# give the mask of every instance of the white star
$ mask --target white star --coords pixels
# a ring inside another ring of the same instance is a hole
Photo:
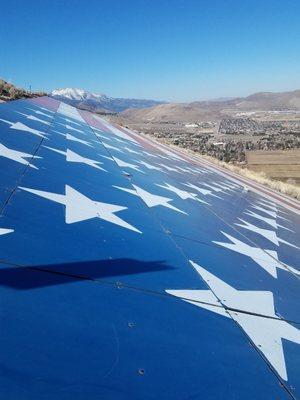
[[[91,143],[88,142],[77,138],[69,134],[67,134],[66,137],[67,140],[71,140],[72,141],[81,143],[88,146],[92,147]]]
[[[181,199],[185,200],[190,198],[191,199],[207,204],[210,204],[198,198],[196,194],[185,191],[178,188],[167,183],[165,183],[165,185],[156,184],[156,185],[172,192],[178,195]]]
[[[56,133],[64,137],[66,137],[66,134],[53,129],[51,129],[51,133]]]
[[[53,151],[66,156],[66,161],[69,162],[82,163],[103,171],[107,172],[108,171],[101,167],[97,164],[103,164],[102,162],[87,158],[80,155],[68,149],[67,148],[67,152],[66,152],[56,149],[47,146],[43,146]]]
[[[232,191],[236,190],[235,188],[231,188],[224,184],[219,184],[221,183],[214,182],[214,185],[220,188],[228,191]]]
[[[161,154],[158,154],[158,156],[162,159],[169,161],[174,162],[174,159],[168,156],[168,157]]]
[[[280,213],[278,212],[285,214],[289,214],[281,209],[283,208],[281,208],[279,209],[277,205],[273,203],[272,205],[271,202],[267,202],[264,200],[259,200],[261,201],[256,202],[263,207],[267,207],[267,209],[269,209],[275,212]]]
[[[298,247],[278,237],[275,231],[260,228],[240,218],[237,218],[245,224],[241,224],[235,223],[235,225],[236,225],[256,233],[264,237],[279,247],[279,243],[283,243],[292,247],[297,248],[299,248]]]
[[[56,112],[47,108],[36,105],[35,106],[42,110],[48,112],[46,113],[55,114]]]
[[[277,268],[300,275],[300,271],[299,271],[292,267],[279,262],[277,252],[272,250],[257,248],[259,247],[253,247],[221,231],[221,233],[229,239],[233,243],[229,243],[214,241],[212,242],[228,249],[244,255],[249,257],[256,263],[272,276],[277,279]]]
[[[114,140],[118,142],[123,144],[128,143],[127,139],[126,141],[117,137],[114,137]]]
[[[249,210],[247,210],[243,213],[251,216],[253,216],[252,217],[265,222],[266,223],[276,229],[279,227],[286,230],[293,232],[293,231],[288,228],[284,227],[284,226],[277,223],[275,219],[264,217],[259,214],[253,212]]]
[[[14,230],[12,229],[0,228],[0,235],[3,235],[8,234],[14,232]]]
[[[39,137],[41,137],[45,139],[49,139],[47,138],[46,137],[47,133],[43,133],[35,129],[33,129],[20,122],[15,123],[2,119],[0,119],[0,121],[2,121],[10,125],[10,129],[13,129],[28,132],[33,134]]]
[[[261,202],[268,204],[274,207],[277,206],[276,203],[275,203],[272,201],[268,200],[264,198],[261,198],[260,201]]]
[[[65,189],[65,194],[59,194],[22,187],[18,187],[21,189],[55,202],[65,205],[65,223],[70,224],[94,218],[99,218],[109,222],[139,233],[141,233],[140,231],[117,216],[113,213],[127,209],[127,207],[95,201],[90,199],[66,184]]]
[[[108,149],[113,150],[123,153],[123,151],[116,147],[105,143],[103,141],[103,144],[107,150]]]
[[[262,199],[259,201],[257,201],[257,204],[260,204],[261,206],[266,207],[273,211],[278,212],[278,209],[277,204],[273,203],[269,202],[271,201],[266,201]],[[282,212],[284,211],[279,210]]]
[[[98,146],[100,142],[101,146],[103,143],[97,139],[92,139],[89,141],[96,143]]]
[[[191,164],[189,165],[193,165],[191,167],[189,166],[185,167],[191,171],[189,172],[205,173],[207,172],[202,168],[195,166],[197,165]]]
[[[148,151],[143,151],[143,155],[144,154],[150,157],[159,158],[159,156],[155,154],[147,152]]]
[[[154,166],[144,161],[136,161],[140,164],[143,165],[147,168],[151,170],[155,170],[162,171],[162,169],[156,166]]]
[[[165,183],[165,185],[156,184],[156,185],[172,192],[176,194],[182,199],[189,199],[187,198],[195,199],[196,194],[191,193],[180,189],[167,183]]]
[[[69,162],[83,163],[90,166],[103,171],[107,172],[108,171],[98,165],[99,164],[104,164],[100,162],[99,161],[87,158],[80,155],[68,149],[67,148],[66,160]]]
[[[264,207],[268,207],[267,208],[272,210],[273,211],[278,212],[278,208],[277,208],[276,204],[271,204],[270,202],[266,202],[262,200],[261,201],[257,201],[257,203]]]
[[[52,119],[53,117],[53,115],[49,115],[49,112],[48,114],[44,112],[28,107],[25,109],[28,110],[30,112],[32,112],[36,114],[45,116]],[[23,114],[26,115],[28,114]]]
[[[67,124],[66,127],[66,129],[78,132],[84,134],[86,133],[84,132],[83,131],[76,128],[74,128],[71,126]]]
[[[170,204],[168,203],[173,200],[172,199],[161,196],[155,195],[146,191],[143,189],[135,185],[131,185],[135,188],[135,190],[116,186],[113,186],[116,188],[137,196],[141,197],[141,198],[146,204],[149,208],[157,206],[162,206],[173,210],[184,214],[188,214],[183,211],[177,208]]]
[[[266,291],[239,291],[224,282],[195,263],[191,262],[193,266],[199,274],[206,282],[211,290],[167,290],[166,292],[194,305],[211,311],[235,320],[250,338],[256,347],[266,358],[282,379],[288,380],[282,341],[284,339],[300,344],[300,331],[292,325],[281,319],[275,314],[273,293]],[[220,300],[226,308],[227,312],[220,308]],[[202,304],[201,302],[211,303],[211,305]]]
[[[98,155],[101,157],[109,160],[115,162],[115,160],[111,157],[102,155]]]
[[[178,172],[178,170],[176,168],[170,167],[164,164],[158,164],[167,170],[170,171]]]
[[[31,110],[33,111],[37,114],[39,115],[43,115],[49,118],[52,118],[52,116],[41,111],[37,110]]]
[[[267,208],[273,209],[273,210],[278,212],[278,211],[283,213],[288,214],[287,212],[282,210],[283,207],[279,205],[272,201],[270,201],[264,198],[262,198],[258,203],[264,207],[269,207]]]
[[[203,168],[196,168],[196,169],[199,173],[206,174],[212,174],[213,172],[207,169]]]
[[[270,216],[273,218],[278,218],[288,221],[286,218],[279,216],[278,216],[276,211],[271,211],[264,208],[256,205],[254,204],[255,205],[251,205],[250,207],[255,209],[259,211],[261,211]]]
[[[23,158],[40,158],[42,157],[35,156],[27,153],[14,150],[4,146],[4,145],[0,143],[0,156],[4,157],[28,166],[35,169],[39,169],[37,167],[33,165],[28,161]]]
[[[140,152],[135,151],[127,147],[124,147],[124,149],[130,153],[140,155]]]
[[[231,189],[235,189],[233,190],[240,189],[241,187],[241,186],[237,184],[225,182],[222,182],[223,185]]]
[[[196,171],[198,171],[197,168],[192,168],[187,166],[184,168],[188,171],[187,172],[194,174],[192,175],[197,175],[198,172]]]
[[[222,189],[218,187],[207,184],[208,183],[201,182],[201,185],[205,186],[216,192],[221,192],[226,194],[229,195],[229,194]]]
[[[79,123],[74,121],[67,118],[65,118],[65,121],[73,124],[81,127],[83,125]]]
[[[18,113],[25,116],[27,119],[35,121],[48,125],[50,125],[50,122],[45,121],[36,117],[32,115],[30,115],[20,112],[17,111],[17,113]]]
[[[177,170],[184,172],[191,173],[191,171],[190,170],[186,168],[180,167],[178,165],[176,166]]]
[[[195,174],[199,174],[197,173],[203,174],[207,174],[212,173],[212,172],[204,168],[200,168],[194,165],[191,169],[191,167],[186,167],[189,171]]]
[[[104,136],[104,135],[97,133],[99,132],[94,132],[95,135],[101,140],[102,139],[106,140],[110,140],[111,142],[111,138],[107,137],[109,136]],[[93,129],[95,129],[94,127]]]
[[[189,187],[193,189],[206,196],[207,195],[209,195],[217,198],[222,199],[222,198],[218,196],[211,192],[213,191],[210,190],[201,188],[193,184],[189,183],[185,184],[184,185]]]
[[[52,151],[62,155],[66,156],[67,153],[64,151],[60,150],[47,146],[42,146]]]
[[[127,168],[129,168],[137,171],[141,173],[145,173],[144,172],[140,170],[138,166],[133,164],[128,163],[118,158],[114,157],[113,157],[116,163],[117,163],[119,167],[124,168],[122,167]]]

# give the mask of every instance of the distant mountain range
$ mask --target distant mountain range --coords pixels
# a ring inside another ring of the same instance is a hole
[[[264,92],[256,93],[247,97],[241,98],[225,98],[208,101],[200,101],[188,103],[174,103],[162,104],[142,110],[127,110],[121,113],[121,116],[134,122],[145,123],[179,122],[184,123],[212,120],[219,120],[227,116],[239,116],[246,115],[255,111],[273,111],[300,110],[300,90],[278,93]]]
[[[81,89],[73,88],[67,88],[63,89],[53,90],[50,95],[54,98],[65,102],[76,107],[96,112],[116,113],[121,112],[127,109],[141,109],[151,107],[156,105],[163,104],[164,102],[152,100],[140,99],[134,99],[116,98],[110,97],[104,94],[99,94],[91,93],[87,91]]]
[[[139,123],[156,122],[179,122],[183,123],[194,122],[198,122],[210,120],[219,120],[227,116],[241,116],[250,112],[257,111],[269,111],[300,110],[300,90],[279,93],[267,92],[256,93],[246,97],[232,98],[221,98],[208,101],[196,101],[189,103],[169,103],[151,100],[115,98],[102,94],[91,93],[82,89],[68,88],[51,91],[51,96],[74,106],[95,112],[112,113],[120,113],[122,117]]]

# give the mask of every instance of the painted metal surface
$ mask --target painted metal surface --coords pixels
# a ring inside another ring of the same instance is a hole
[[[190,158],[124,128],[112,125],[99,117],[48,98],[12,102],[0,105],[0,270],[1,322],[0,339],[1,357],[0,389],[4,399],[253,399],[288,399],[300,397],[300,289],[299,276],[300,218],[298,213],[284,207],[274,199],[245,188],[244,184]]]

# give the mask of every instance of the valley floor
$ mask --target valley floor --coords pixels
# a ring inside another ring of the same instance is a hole
[[[221,161],[214,157],[207,155],[203,154],[199,154],[198,152],[185,148],[181,148],[181,150],[187,153],[192,155],[200,160],[206,160],[211,163],[225,169],[247,178],[259,183],[271,189],[292,197],[296,199],[300,200],[300,187],[299,183],[292,182],[292,183],[280,181],[276,179],[273,179],[267,176],[265,172],[261,171],[254,171],[248,168],[245,165],[241,166]],[[177,148],[177,146],[172,145],[169,141],[163,140],[162,139],[162,142]]]
[[[227,170],[258,183],[266,187],[296,199],[300,200],[300,187],[298,178],[300,175],[300,150],[298,150],[298,162],[295,172],[295,168],[290,168],[291,172],[290,177],[286,173],[284,178],[280,180],[273,178],[270,174],[270,168],[266,166],[265,171],[262,165],[260,170],[256,170],[248,165],[245,157],[243,162],[238,163],[233,160],[226,162],[218,158],[218,153],[210,151],[205,152],[205,148],[199,149],[184,140],[180,140],[174,144],[174,134],[154,133],[149,131],[139,134],[145,134],[153,139],[172,147],[184,152],[197,158],[201,161],[205,160],[223,169]],[[288,146],[289,141],[287,137],[283,138],[277,138],[277,148],[280,148]],[[300,144],[300,138],[292,136],[291,149],[295,148],[298,149]],[[234,147],[238,146],[237,144],[240,137],[236,137],[228,146],[232,147],[232,142]],[[245,136],[240,138],[244,141],[251,140],[250,136]],[[254,137],[251,141],[257,142],[260,138]],[[267,154],[277,153],[279,152],[269,150]],[[276,149],[275,141],[273,139],[273,145]],[[180,133],[176,133],[175,136],[178,137]],[[284,145],[280,146],[281,141]],[[119,119],[117,123],[121,123]],[[250,152],[255,154],[255,151]],[[275,171],[273,167],[272,172]],[[192,136],[190,134],[186,136]]]

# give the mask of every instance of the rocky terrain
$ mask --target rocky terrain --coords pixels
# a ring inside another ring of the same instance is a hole
[[[2,102],[19,99],[22,98],[28,98],[41,96],[45,95],[45,93],[39,92],[29,92],[21,88],[18,88],[14,85],[2,79],[0,79],[0,102]]]

